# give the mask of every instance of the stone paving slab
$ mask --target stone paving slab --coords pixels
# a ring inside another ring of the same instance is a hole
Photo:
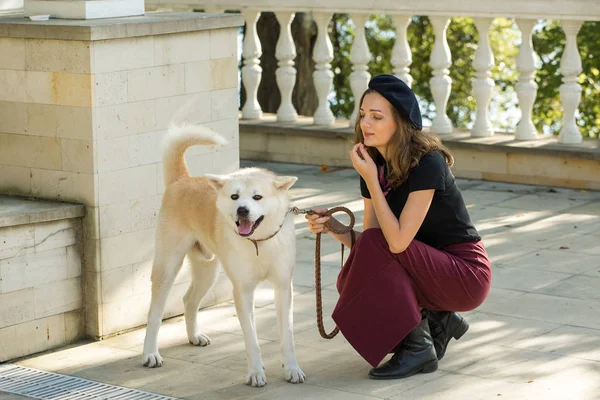
[[[436,373],[418,375],[404,380],[374,381],[366,377],[370,366],[360,358],[341,334],[332,340],[321,339],[316,326],[314,279],[314,240],[303,217],[296,217],[298,258],[294,282],[294,329],[299,363],[307,374],[307,382],[297,386],[283,381],[272,287],[262,284],[256,292],[256,321],[268,382],[264,388],[252,388],[244,384],[246,366],[243,338],[233,303],[228,302],[200,311],[200,319],[213,343],[204,349],[187,344],[183,317],[176,317],[164,322],[158,339],[165,364],[161,369],[143,369],[141,354],[145,330],[141,329],[98,343],[85,343],[23,360],[20,364],[187,399],[203,400],[256,399],[541,399],[600,399],[600,240],[600,193],[490,182],[458,180],[473,218],[482,235],[494,266],[491,293],[482,306],[464,315],[471,327],[461,340],[452,342]],[[356,172],[344,168],[323,173],[319,167],[259,163],[278,173],[300,176],[291,193],[294,204],[303,207],[346,205],[362,220],[362,206]],[[325,235],[323,239],[323,299],[326,331],[334,327],[329,315],[338,298],[335,284],[340,263],[340,251],[338,243]],[[21,398],[0,394],[0,400],[16,400]]]

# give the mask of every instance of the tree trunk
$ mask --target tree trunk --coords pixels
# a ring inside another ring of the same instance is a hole
[[[314,63],[312,59],[312,52],[316,39],[317,33],[316,26],[310,14],[305,13],[296,13],[291,28],[297,55],[294,61],[297,72],[296,83],[292,95],[292,102],[298,114],[312,116],[318,105],[316,93],[313,82],[312,75],[314,68]],[[276,81],[275,74],[278,67],[275,53],[277,41],[279,37],[280,27],[273,12],[262,12],[257,24],[257,31],[262,49],[261,64],[262,76],[258,91],[258,100],[263,112],[276,113],[280,103],[280,94]],[[242,87],[242,106],[245,99],[245,94]]]

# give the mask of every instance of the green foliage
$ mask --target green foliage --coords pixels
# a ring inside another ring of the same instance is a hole
[[[520,115],[515,88],[518,78],[515,62],[521,41],[521,33],[513,20],[496,17],[489,32],[490,43],[496,62],[491,74],[496,86],[491,103],[490,119],[497,130],[514,131]],[[562,113],[559,92],[561,77],[559,69],[564,43],[564,34],[558,23],[553,21],[540,21],[539,28],[534,34],[534,47],[542,61],[536,79],[539,86],[537,99],[534,106],[533,120],[540,132],[557,133],[560,128]],[[475,118],[476,102],[472,94],[472,81],[475,72],[472,65],[478,41],[478,33],[472,18],[452,18],[446,35],[453,61],[450,70],[452,85],[447,112],[454,125],[461,128],[471,128]],[[578,121],[584,136],[598,136],[600,128],[600,66],[597,58],[600,53],[600,22],[585,22],[578,36],[579,50],[582,58],[583,72],[579,77],[583,92]],[[355,33],[355,26],[346,14],[335,14],[330,30],[330,36],[334,46],[334,95],[331,100],[331,106],[335,115],[341,118],[348,118],[352,112],[354,105],[349,79],[352,68],[350,53]],[[420,100],[424,119],[432,120],[436,112],[429,84],[433,73],[429,61],[435,38],[434,32],[428,17],[416,16],[408,27],[408,38],[413,60],[409,71],[413,79],[413,89]],[[369,71],[372,76],[383,73],[393,74],[391,59],[395,36],[395,28],[390,17],[385,15],[371,15],[367,24],[366,35],[372,58],[369,64]]]
[[[329,33],[334,49],[334,58],[332,62],[332,69],[334,73],[333,88],[335,95],[334,100],[330,102],[332,111],[337,117],[344,118],[349,118],[352,112],[354,104],[354,100],[350,85],[349,77],[352,70],[352,65],[350,59],[350,53],[351,47],[355,33],[353,24],[349,23],[349,19],[347,14],[335,14],[332,19],[331,28]]]

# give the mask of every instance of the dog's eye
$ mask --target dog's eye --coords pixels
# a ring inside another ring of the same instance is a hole
[[[261,200],[263,197],[260,195],[256,195],[252,197],[254,198],[252,199],[259,201],[257,200]]]
[[[232,196],[231,194],[231,199],[234,200],[235,200],[239,199],[239,195],[235,194],[233,194]]]

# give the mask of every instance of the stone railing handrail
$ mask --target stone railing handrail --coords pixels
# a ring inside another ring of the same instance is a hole
[[[578,20],[585,21],[600,20],[600,1],[594,0],[572,0],[564,1],[530,0],[408,0],[401,1],[395,0],[217,0],[213,1],[199,0],[146,0],[146,4],[154,8],[164,6],[196,7],[200,8],[205,7],[222,10],[234,10],[255,9],[261,11],[280,11],[303,12],[315,11],[328,12],[361,13],[374,13],[439,16],[501,17],[507,17],[531,19],[541,19]]]

